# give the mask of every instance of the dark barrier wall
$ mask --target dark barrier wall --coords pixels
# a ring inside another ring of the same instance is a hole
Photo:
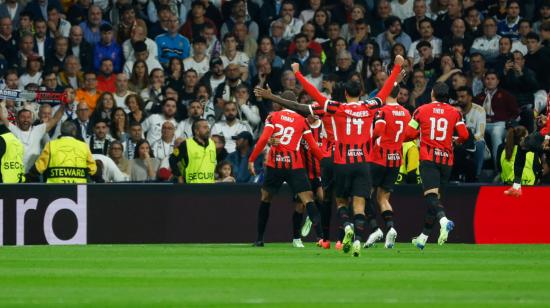
[[[191,186],[164,184],[132,185],[128,184],[112,185],[0,185],[0,245],[59,244],[164,243],[202,243],[253,242],[256,230],[256,215],[259,202],[259,187],[252,185],[203,185]],[[449,217],[455,221],[457,227],[450,237],[450,242],[475,243],[550,243],[550,234],[544,222],[550,215],[550,187],[527,188],[521,200],[502,196],[503,187],[450,186],[444,198],[444,203]],[[396,213],[395,221],[398,232],[398,241],[407,242],[421,231],[426,208],[420,186],[398,186],[391,200]],[[291,218],[293,207],[288,189],[284,188],[273,202],[265,241],[287,242],[291,240]],[[437,230],[433,230],[432,242],[437,236]],[[332,238],[337,234],[333,229]]]

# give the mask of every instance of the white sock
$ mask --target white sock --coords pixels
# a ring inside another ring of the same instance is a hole
[[[446,225],[449,221],[446,217],[442,217],[439,222],[440,222],[441,227],[442,226]]]
[[[517,183],[513,183],[513,189],[521,189],[521,184]]]
[[[418,237],[418,239],[423,241],[427,241],[428,237],[428,236],[423,233],[421,233]]]

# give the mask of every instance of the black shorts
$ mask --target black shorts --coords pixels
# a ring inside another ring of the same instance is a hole
[[[393,190],[399,174],[399,167],[387,167],[377,164],[373,163],[369,163],[370,167],[370,171],[372,179],[372,187],[379,187],[383,189],[388,192],[393,192]]]
[[[447,185],[451,176],[452,166],[450,166],[439,164],[429,161],[420,161],[419,169],[423,187],[424,191],[436,188],[440,189],[440,195]]]
[[[372,186],[369,167],[367,163],[358,163],[354,164],[334,164],[335,182],[335,196],[338,198],[347,198],[352,196],[368,198],[369,197]]]
[[[314,195],[314,198],[316,198],[317,191],[318,189],[323,187],[322,184],[321,178],[315,178],[313,179],[309,179],[309,184],[310,182],[311,189]],[[292,200],[294,202],[301,202],[297,194],[294,194]]]
[[[321,172],[321,177],[324,191],[328,191],[332,189],[334,184],[334,167],[333,158],[331,157],[326,157],[321,160],[320,164]]]
[[[268,167],[266,167],[266,172],[264,182],[262,188],[271,194],[276,194],[279,190],[283,183],[286,182],[290,187],[293,193],[296,194],[307,191],[311,191],[311,188],[305,168],[299,169],[279,169]]]

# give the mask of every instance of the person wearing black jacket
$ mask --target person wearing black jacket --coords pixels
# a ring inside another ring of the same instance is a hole
[[[77,25],[71,27],[69,38],[69,42],[68,55],[74,55],[78,57],[83,71],[90,71],[93,67],[93,50],[90,44],[85,41],[83,37],[83,30]]]

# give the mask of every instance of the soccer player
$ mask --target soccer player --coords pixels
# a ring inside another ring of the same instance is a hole
[[[390,195],[397,179],[402,161],[402,146],[405,136],[404,131],[411,119],[411,115],[404,107],[397,103],[397,99],[400,89],[399,85],[395,85],[387,99],[386,104],[377,110],[374,118],[372,139],[372,145],[367,159],[369,163],[373,182],[373,192],[376,196],[376,200],[380,208],[381,215],[385,223],[386,233],[385,248],[393,248],[397,234],[393,222],[393,210],[389,201]],[[372,206],[367,205],[366,213],[367,211],[368,224],[374,232],[370,235],[365,244],[365,248],[370,247],[377,241],[383,238],[383,234],[376,221],[376,217]]]
[[[359,256],[361,247],[361,236],[364,232],[365,222],[365,201],[370,198],[371,186],[370,171],[366,162],[368,142],[370,131],[366,121],[373,113],[372,109],[380,107],[386,99],[394,84],[404,62],[403,57],[397,55],[393,71],[376,98],[360,101],[361,88],[359,83],[354,81],[347,81],[344,86],[346,99],[345,103],[330,100],[318,91],[299,71],[299,65],[295,63],[291,66],[297,78],[303,86],[305,91],[318,103],[310,106],[310,113],[321,115],[328,114],[333,115],[334,151],[335,193],[338,210],[338,215],[344,228],[345,235],[342,244],[342,248],[345,253],[349,252],[352,247],[352,256]],[[348,197],[352,197],[353,211],[353,224],[347,207]]]
[[[456,142],[462,143],[468,139],[469,134],[460,114],[456,109],[446,103],[449,93],[449,88],[445,83],[439,82],[433,86],[431,94],[432,102],[419,107],[415,112],[405,131],[405,141],[415,140],[420,134],[420,174],[423,186],[425,200],[428,205],[424,228],[421,234],[413,239],[411,243],[420,249],[424,249],[428,238],[431,233],[435,219],[439,219],[440,227],[440,232],[437,244],[442,245],[447,241],[449,233],[454,227],[454,223],[447,218],[440,200],[442,194],[450,176],[453,163],[453,134],[456,130],[458,137]]]
[[[312,136],[306,120],[296,112],[287,109],[270,114],[266,120],[264,130],[249,158],[249,172],[255,176],[254,161],[263,150],[271,137],[278,139],[277,145],[271,145],[268,155],[265,178],[261,191],[261,202],[258,214],[258,233],[254,246],[264,246],[264,235],[269,215],[272,197],[279,189],[284,182],[288,183],[294,194],[298,195],[305,207],[308,214],[319,237],[323,238],[323,233],[319,214],[315,205],[311,189],[300,153],[300,140],[305,139],[314,155],[319,159],[323,158],[323,153]],[[283,95],[295,100],[287,90]]]

